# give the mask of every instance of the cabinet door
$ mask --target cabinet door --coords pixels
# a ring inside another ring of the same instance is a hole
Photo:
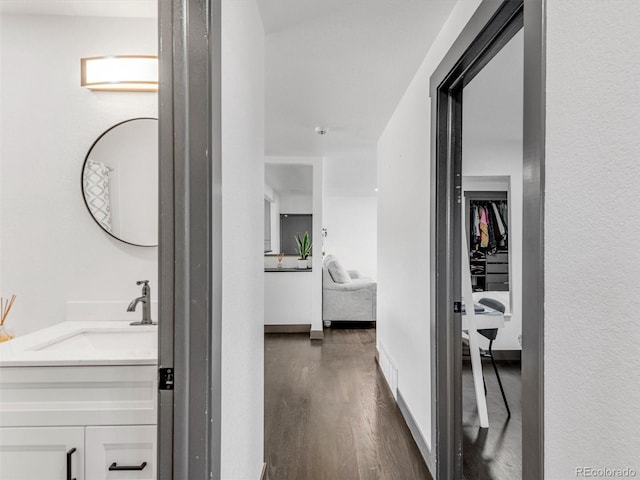
[[[84,480],[84,427],[17,427],[13,428],[0,428],[0,480],[65,480],[69,478],[80,480]],[[74,453],[70,453],[70,478],[67,474],[67,455],[73,448],[77,449]]]
[[[86,480],[123,480],[156,479],[156,426],[150,425],[142,426],[118,426],[86,427]]]

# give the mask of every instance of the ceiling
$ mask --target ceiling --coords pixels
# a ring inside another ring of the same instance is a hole
[[[335,160],[357,162],[372,171],[358,176],[359,167],[352,165],[345,174],[356,173],[362,192],[371,192],[375,186],[375,165],[377,140],[440,29],[455,4],[454,0],[257,0],[266,32],[266,154],[274,155],[324,156]],[[0,12],[4,13],[153,18],[157,16],[157,0],[0,0]],[[327,127],[328,133],[322,136],[315,134],[315,126]],[[339,168],[335,166],[336,177],[340,176]]]
[[[313,184],[313,167],[309,165],[275,164],[266,163],[265,168],[265,182],[280,195],[311,195]]]
[[[157,18],[157,0],[0,0],[0,13],[7,14],[46,15],[91,16],[121,17]]]
[[[325,0],[321,2],[306,0],[258,0],[266,33],[266,151],[268,155],[350,156],[368,152],[369,161],[375,162],[375,151],[378,138],[455,3],[451,0]],[[316,126],[327,127],[328,133],[321,137],[314,132]]]

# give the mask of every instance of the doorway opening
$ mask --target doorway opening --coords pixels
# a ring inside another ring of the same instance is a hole
[[[435,310],[432,319],[435,330],[435,390],[437,478],[542,478],[542,470],[542,213],[542,189],[544,120],[539,107],[543,93],[539,75],[542,70],[541,4],[533,2],[525,9],[523,2],[504,1],[497,9],[485,1],[453,47],[430,79],[435,122],[432,170],[435,174],[433,202],[437,220],[433,232],[435,240]],[[522,345],[522,390],[517,367],[495,367],[494,342],[506,350],[517,350]],[[489,445],[498,451],[512,434],[510,450],[518,450],[510,458],[495,456],[496,465],[489,466],[482,450]],[[471,366],[463,367],[463,343],[471,358]],[[500,92],[490,91],[498,82],[503,84]],[[483,367],[480,356],[486,356],[490,362]],[[510,463],[516,468],[501,468]],[[510,52],[520,56],[509,59]]]
[[[467,480],[477,479],[508,480],[522,477],[521,351],[522,319],[522,177],[523,59],[523,32],[521,29],[463,89],[462,121],[462,248],[461,292],[464,305],[474,304],[473,312],[463,315],[462,421],[463,455],[463,473]]]

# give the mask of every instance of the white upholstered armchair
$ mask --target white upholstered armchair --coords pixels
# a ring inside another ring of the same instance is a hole
[[[359,272],[352,270],[346,271],[334,255],[328,255],[323,261],[323,319],[325,327],[330,326],[332,321],[376,321],[376,283],[369,278],[361,277]]]

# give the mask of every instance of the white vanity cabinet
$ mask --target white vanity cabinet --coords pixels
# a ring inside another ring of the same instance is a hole
[[[0,480],[134,480],[156,478],[157,365],[113,365],[85,365],[13,366],[0,368]],[[74,450],[69,456],[71,464],[67,475],[67,452]]]
[[[0,479],[5,480],[66,480],[70,478],[78,480],[84,480],[84,447],[85,429],[81,427],[44,427],[40,428],[18,427],[16,428],[0,428]],[[66,475],[68,467],[70,476]],[[69,466],[66,465],[69,458]]]
[[[157,348],[157,326],[133,326],[123,321],[67,321],[0,344],[0,480],[135,480],[156,478],[156,434],[158,385]]]

